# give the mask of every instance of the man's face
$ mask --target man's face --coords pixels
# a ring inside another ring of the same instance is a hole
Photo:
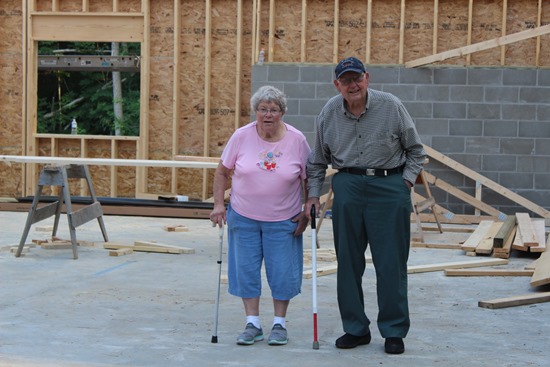
[[[369,74],[367,73],[346,72],[338,79],[334,80],[334,84],[338,91],[341,93],[348,104],[352,104],[360,102],[366,103],[366,97],[368,85]]]

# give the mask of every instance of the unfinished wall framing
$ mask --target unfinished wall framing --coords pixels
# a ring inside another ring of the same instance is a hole
[[[550,39],[546,27],[550,22],[550,5],[547,1],[445,0],[327,0],[320,1],[276,0],[231,1],[223,0],[4,0],[0,3],[0,78],[5,96],[0,100],[1,114],[0,155],[35,155],[172,160],[175,155],[219,156],[232,131],[250,121],[251,69],[261,48],[265,49],[267,63],[335,64],[343,56],[356,55],[370,64],[397,64],[413,66],[415,61],[432,56],[426,63],[462,66],[502,66],[536,68],[550,68]],[[115,137],[44,135],[36,134],[37,43],[44,40],[141,42],[141,116],[139,137]],[[99,196],[137,197],[147,194],[175,193],[203,199],[211,196],[211,170],[167,167],[90,167],[96,191]],[[0,196],[26,196],[34,193],[40,166],[36,164],[14,164],[0,168]],[[521,32],[530,32],[512,44],[501,39]],[[473,50],[462,50],[455,54],[440,54],[474,45]],[[491,40],[497,43],[485,48],[475,46]]]

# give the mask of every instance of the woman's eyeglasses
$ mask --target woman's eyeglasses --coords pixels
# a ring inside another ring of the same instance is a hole
[[[262,115],[266,116],[269,112],[272,115],[276,115],[280,113],[282,111],[279,109],[268,109],[263,108],[255,110]]]
[[[345,78],[340,78],[339,77],[338,82],[344,86],[348,86],[352,84],[353,83],[357,83],[361,82],[365,75],[364,73],[361,74],[353,77]]]

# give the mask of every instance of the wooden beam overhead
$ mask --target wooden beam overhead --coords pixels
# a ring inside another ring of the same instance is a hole
[[[32,40],[53,41],[98,42],[143,42],[144,36],[144,16],[140,13],[55,13],[35,12],[31,14],[31,36]]]
[[[421,58],[404,63],[406,67],[416,67],[442,61],[454,57],[458,57],[508,44],[547,34],[550,33],[550,24],[547,25],[501,37],[485,41],[451,50],[442,52],[437,54]]]

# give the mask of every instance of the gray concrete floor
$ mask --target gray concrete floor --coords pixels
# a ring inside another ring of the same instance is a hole
[[[215,321],[215,304],[218,276],[218,232],[208,220],[190,219],[104,216],[110,242],[130,244],[138,240],[154,241],[165,244],[195,248],[195,254],[136,253],[112,258],[102,246],[102,237],[96,220],[77,228],[77,239],[95,242],[95,246],[79,246],[79,260],[72,260],[72,250],[48,250],[37,247],[17,259],[9,248],[19,243],[27,213],[0,212],[0,366],[357,366],[547,366],[549,358],[550,303],[491,310],[478,307],[478,301],[530,293],[529,277],[446,277],[443,272],[411,274],[409,280],[412,325],[403,355],[386,355],[383,350],[383,341],[374,323],[372,329],[373,339],[370,345],[348,350],[335,349],[334,340],[342,334],[336,299],[336,275],[318,276],[317,294],[318,304],[319,350],[312,349],[312,281],[304,279],[302,293],[291,302],[287,318],[290,343],[281,347],[268,346],[265,341],[246,347],[235,345],[235,339],[245,326],[241,301],[227,293],[226,284],[222,284],[219,312],[218,344],[211,343]],[[412,248],[409,265],[423,265],[453,261],[477,260],[466,256],[459,250]],[[364,278],[366,309],[371,320],[377,320],[374,271],[370,263]],[[267,333],[272,323],[272,307],[266,282],[261,305],[262,324]],[[318,237],[322,248],[332,248],[331,221],[325,220]],[[54,223],[51,218],[33,225],[27,240],[48,238],[50,233],[36,230]],[[527,256],[514,256],[505,267],[521,269],[534,260]],[[426,241],[461,241],[454,233],[430,234]],[[190,232],[167,232],[162,227],[177,224],[186,225]],[[62,216],[58,236],[69,239],[66,218]],[[311,247],[311,236],[309,228],[304,238],[305,247]],[[226,271],[225,258],[222,273]]]

